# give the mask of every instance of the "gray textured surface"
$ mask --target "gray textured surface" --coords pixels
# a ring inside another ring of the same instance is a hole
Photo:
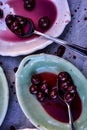
[[[3,68],[6,74],[7,79],[9,84],[9,91],[10,91],[9,95],[10,97],[8,111],[4,121],[0,129],[1,130],[9,130],[9,127],[12,125],[16,127],[17,128],[33,127],[33,126],[25,116],[22,111],[17,100],[17,98],[15,92],[15,85],[14,83],[15,79],[15,75],[14,68],[18,66],[21,61],[25,56],[14,57],[4,57],[0,56],[0,61],[1,65]],[[72,16],[72,20],[70,24],[66,27],[64,32],[63,33],[60,37],[70,42],[77,43],[75,44],[81,45],[87,47],[87,20],[84,20],[85,17],[87,17],[87,0],[68,0]],[[87,59],[86,57],[84,58],[76,54],[70,50],[66,50],[65,54],[64,54],[63,58],[66,59],[72,63],[78,68],[82,71],[82,72],[87,78]],[[43,52],[51,54],[55,54],[56,55],[57,50],[58,46],[55,43],[38,52],[35,53],[38,53]],[[76,56],[76,59],[73,57]]]

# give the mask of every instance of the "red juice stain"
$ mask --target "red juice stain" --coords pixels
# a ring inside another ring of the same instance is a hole
[[[0,66],[4,65],[2,64],[4,63],[0,62]]]
[[[0,6],[4,5],[3,4],[1,0],[0,2]]]
[[[13,80],[12,84],[14,85],[15,83]]]
[[[81,20],[76,21],[79,23],[80,21]]]
[[[85,8],[84,8],[85,12],[87,9]]]
[[[58,98],[57,98],[54,100],[49,100],[48,98],[42,102],[40,102],[44,109],[50,116],[59,121],[64,123],[68,123],[69,122],[68,113],[67,107],[65,103],[63,102]],[[82,110],[82,103],[80,97],[78,93],[76,93],[76,95],[74,99],[71,103],[71,110],[73,117],[74,122],[76,120],[80,117]],[[50,87],[56,86],[57,80],[57,75],[52,73],[46,72],[39,74],[41,76],[42,80],[46,80],[48,83]]]
[[[73,59],[76,59],[76,56],[74,54]]]
[[[74,11],[77,12],[76,8]]]
[[[16,92],[13,92],[14,95],[16,95]]]
[[[12,90],[14,86],[12,84],[11,86]]]
[[[17,72],[18,68],[19,67],[15,67],[14,70],[15,74]]]
[[[12,124],[10,127],[10,130],[16,130],[14,126]]]
[[[86,21],[87,19],[87,17],[84,17],[84,21]]]
[[[42,32],[46,32],[48,30],[45,30],[45,31],[41,29],[38,25],[38,22],[41,17],[46,16],[49,18],[50,22],[50,28],[51,28],[55,21],[57,16],[57,11],[56,7],[52,1],[50,0],[51,1],[47,0],[36,0],[36,4],[34,9],[32,11],[28,11],[24,8],[24,4],[23,0],[10,0],[12,1],[7,1],[7,3],[5,4],[7,4],[12,8],[13,8],[16,15],[18,15],[26,17],[32,19],[33,23],[34,21],[35,29]],[[5,31],[1,31],[0,34],[0,38],[3,40],[16,42],[15,41],[17,42],[20,41],[25,41],[29,39],[31,40],[31,39],[35,37],[35,36],[28,38],[20,38],[18,37],[14,34],[7,28]],[[19,7],[21,8],[18,8]],[[6,35],[7,34],[9,35]]]

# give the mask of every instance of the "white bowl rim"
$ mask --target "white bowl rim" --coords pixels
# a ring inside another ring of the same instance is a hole
[[[29,40],[24,42],[24,41],[20,43],[16,44],[12,42],[6,41],[4,41],[0,40],[0,55],[5,56],[16,56],[29,54],[36,51],[44,48],[52,43],[52,41],[50,40],[46,40],[48,39],[42,38],[41,36],[38,38],[32,39],[30,42]],[[69,7],[67,0],[54,0],[53,2],[57,8],[58,14],[58,15],[53,26],[46,32],[46,34],[51,35],[55,37],[56,37],[60,36],[63,31],[68,23],[71,21],[71,17]]]

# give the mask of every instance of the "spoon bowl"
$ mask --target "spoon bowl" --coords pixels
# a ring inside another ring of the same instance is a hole
[[[67,92],[64,94],[62,92],[62,95],[60,89],[58,92],[59,99],[67,105],[69,118],[69,122],[70,130],[75,130],[73,122],[73,119],[71,111],[70,104],[73,100],[75,96],[75,93],[71,93]]]
[[[83,56],[87,56],[87,48],[85,48],[81,46],[79,46],[75,44],[71,44],[67,42],[60,39],[55,38],[46,34],[40,32],[36,30],[35,29],[33,21],[31,19],[27,18],[17,15],[13,15],[12,18],[13,16],[12,20],[10,20],[12,19],[8,20],[8,16],[5,18],[6,24],[9,29],[16,35],[19,37],[23,38],[28,37],[29,37],[33,34],[40,35],[38,36],[43,36],[43,37],[52,41],[61,45],[62,45],[67,48],[71,49],[76,52]],[[24,23],[25,24],[21,24],[20,22],[20,18]],[[10,25],[9,23],[8,21],[10,21]]]

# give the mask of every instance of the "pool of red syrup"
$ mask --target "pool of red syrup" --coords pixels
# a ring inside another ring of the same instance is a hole
[[[51,28],[56,19],[57,15],[57,12],[56,7],[52,1],[53,0],[36,0],[36,4],[34,10],[30,11],[28,11],[25,9],[24,8],[23,0],[10,0],[5,3],[7,4],[12,8],[14,9],[15,14],[30,18],[32,19],[35,25],[36,30],[43,32],[46,32],[44,31],[38,27],[38,22],[39,18],[41,18],[43,16],[47,16],[50,20],[50,28]],[[9,41],[13,41],[13,42],[17,41],[21,41],[29,39],[27,38],[23,39],[16,36],[7,28],[5,31],[0,31],[0,37],[2,40]],[[34,36],[30,38],[31,39],[35,37],[36,36]]]
[[[63,102],[58,98],[55,100],[51,100],[47,99],[43,102],[41,102],[41,104],[46,112],[52,117],[57,120],[64,123],[68,123],[69,121],[67,107],[65,103]],[[76,95],[74,99],[71,103],[71,110],[73,117],[74,122],[76,120],[80,117],[82,110],[82,103],[80,97],[78,93],[76,93]],[[52,73],[46,72],[42,73],[39,75],[41,76],[43,80],[47,80],[48,83],[51,88],[54,86],[56,86],[57,82],[57,75]]]

